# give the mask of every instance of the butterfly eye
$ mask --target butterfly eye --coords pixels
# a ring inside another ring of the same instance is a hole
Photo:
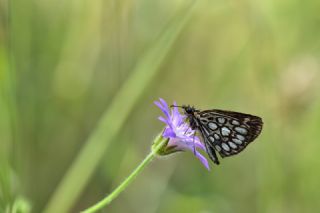
[[[183,106],[184,109],[187,114],[193,114],[194,110],[193,107],[187,106]]]

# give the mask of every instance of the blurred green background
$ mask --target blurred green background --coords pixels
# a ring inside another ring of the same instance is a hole
[[[69,1],[55,0],[1,1],[0,58],[0,212],[78,212],[101,199],[126,177],[149,152],[152,140],[164,126],[156,119],[161,113],[152,102],[161,97],[170,103],[191,104],[201,109],[218,108],[244,112],[261,116],[265,124],[261,136],[242,153],[231,158],[223,159],[220,166],[212,165],[209,173],[190,152],[180,153],[153,161],[123,194],[102,212],[162,213],[173,212],[207,213],[252,212],[318,212],[320,208],[320,92],[320,1],[277,0],[251,0],[231,1],[205,0],[193,1],[185,0],[139,1],[119,0],[73,0]]]

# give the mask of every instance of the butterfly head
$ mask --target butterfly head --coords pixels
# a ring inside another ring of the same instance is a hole
[[[186,115],[194,115],[194,113],[199,111],[200,110],[196,110],[193,106],[187,105],[178,106],[174,105],[169,106],[172,107],[178,107],[183,109]]]
[[[194,112],[196,112],[196,110],[193,106],[187,105],[182,105],[183,110],[184,108],[185,114],[190,115],[194,115]]]
[[[189,105],[185,105],[179,106],[171,105],[171,107],[179,107],[183,109],[184,110],[184,114],[188,117],[187,118],[186,120],[190,123],[189,124],[192,129],[196,129],[199,125],[199,122],[198,124],[196,116],[195,114],[200,111],[194,108],[194,107]]]

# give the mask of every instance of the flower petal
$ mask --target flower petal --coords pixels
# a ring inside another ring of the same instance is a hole
[[[208,170],[210,170],[209,164],[207,160],[200,152],[196,151],[195,154],[195,155],[207,169]]]
[[[171,110],[171,114],[173,118],[173,122],[177,125],[179,126],[180,124],[181,126],[182,122],[183,124],[186,116],[183,115],[179,112],[177,107],[173,107]],[[177,106],[177,104],[175,101],[173,105],[176,106]]]
[[[162,106],[160,102],[158,101],[154,101],[154,104],[160,108],[161,110],[162,108]]]
[[[170,115],[169,109],[168,106],[164,100],[160,98],[160,103],[159,101],[155,101],[154,104],[160,108],[162,112],[166,115],[169,120],[171,116]]]
[[[176,136],[175,132],[170,128],[166,128],[163,133],[163,135],[162,133],[163,137],[168,138],[175,138]]]
[[[194,139],[192,135],[192,137],[188,137],[186,135],[183,139],[186,143],[192,145],[193,147],[193,145],[203,150],[205,150],[205,147],[198,137],[194,137]]]
[[[206,158],[197,150],[198,148],[202,150],[206,151],[204,144],[200,141],[199,137],[195,136],[195,130],[191,129],[190,124],[186,122],[186,115],[180,113],[177,107],[174,107],[170,110],[167,103],[161,98],[158,99],[160,100],[153,103],[160,108],[165,115],[157,118],[166,124],[166,126],[162,134],[162,136],[169,139],[169,140],[166,146],[172,148],[176,151],[190,150],[201,162],[209,171],[209,164]],[[172,153],[172,149],[169,150],[167,154]],[[177,106],[176,102],[174,102],[174,105]],[[161,154],[166,154],[165,152]]]
[[[173,107],[172,112],[172,113],[175,117],[175,115],[180,115],[180,113],[178,109],[178,107]],[[177,103],[175,102],[172,104],[175,106],[177,106]]]
[[[197,138],[194,143],[195,143],[195,145],[196,147],[201,149],[205,151],[206,151],[205,145],[198,139],[200,138]]]
[[[165,100],[164,102],[164,99],[160,98],[159,99],[162,104],[166,109],[169,109],[168,105]],[[168,111],[169,111],[170,110],[168,110]]]
[[[159,116],[158,119],[159,120],[163,122],[168,125],[169,125],[169,121],[163,117],[161,116]]]

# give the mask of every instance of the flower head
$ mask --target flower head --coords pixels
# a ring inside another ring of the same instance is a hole
[[[207,159],[196,149],[201,149],[205,151],[205,147],[197,136],[195,136],[195,131],[190,128],[189,124],[185,122],[186,116],[181,114],[175,106],[170,110],[167,103],[162,99],[160,97],[159,101],[153,102],[161,109],[165,116],[160,116],[158,119],[166,124],[166,126],[162,134],[163,138],[168,138],[168,142],[164,150],[159,154],[169,154],[174,152],[181,151],[189,150],[193,152],[195,156],[199,159],[204,166],[209,170],[209,165]],[[173,105],[176,105],[175,101]]]

